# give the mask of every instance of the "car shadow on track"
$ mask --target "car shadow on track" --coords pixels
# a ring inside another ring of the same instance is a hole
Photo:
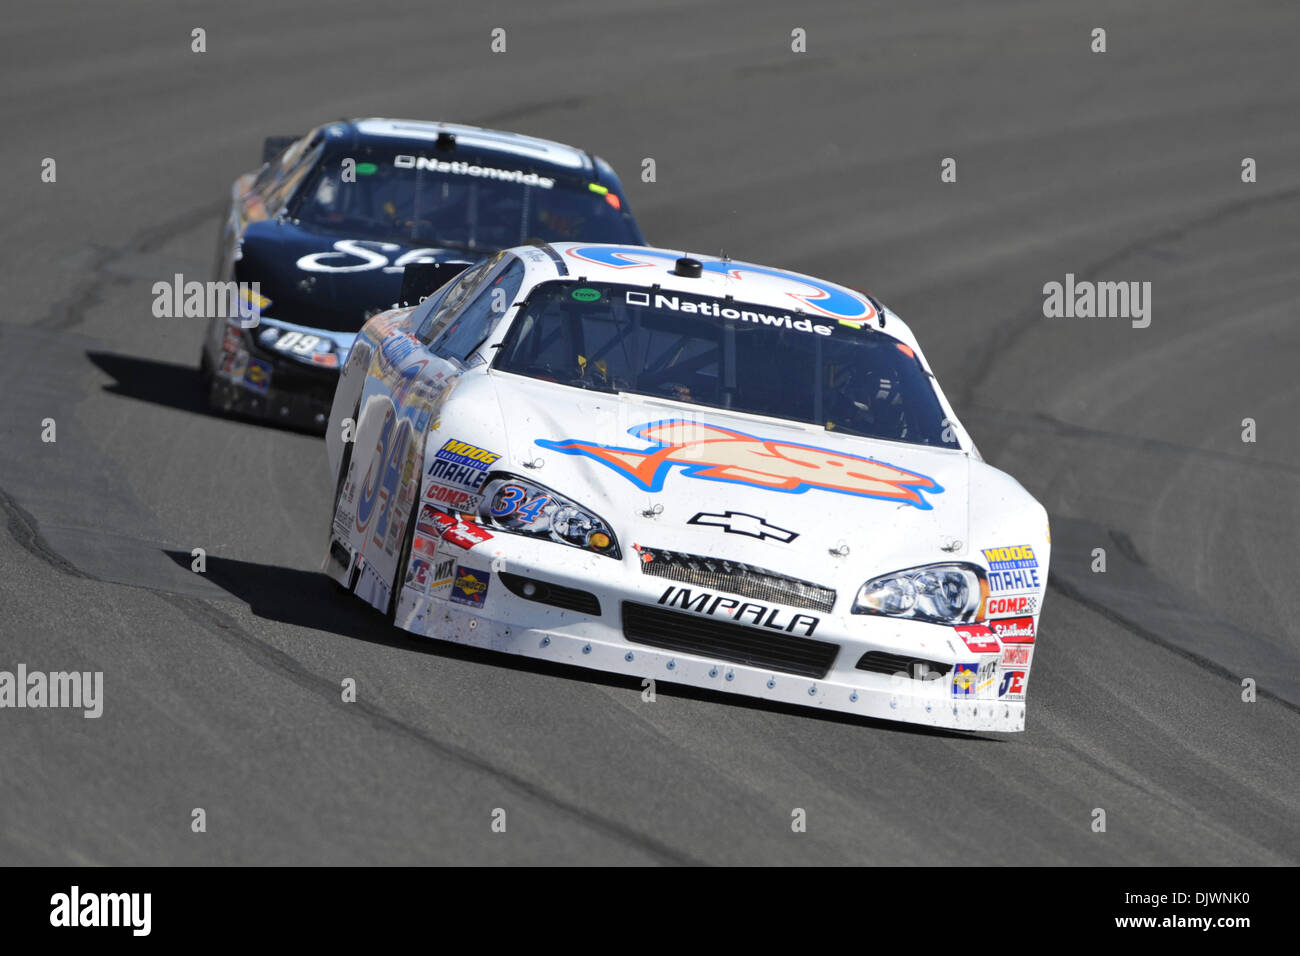
[[[642,679],[412,635],[388,624],[380,614],[345,592],[325,574],[210,555],[206,557],[206,580],[247,604],[254,614],[266,620],[333,633],[387,647],[539,675],[640,692]],[[661,679],[656,681],[657,696],[699,701],[825,722],[843,724],[899,733],[993,743],[1001,739],[974,733],[893,722],[673,684]],[[165,555],[188,571],[194,556],[188,551],[166,550]]]
[[[114,382],[102,387],[106,392],[190,413],[233,422],[316,436],[318,433],[273,421],[220,412],[209,406],[202,377],[197,367],[133,356],[99,351],[86,351],[86,357],[98,368],[113,378]]]

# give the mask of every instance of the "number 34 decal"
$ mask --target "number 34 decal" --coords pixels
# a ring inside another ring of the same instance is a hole
[[[505,485],[498,492],[491,505],[491,512],[494,517],[503,518],[514,515],[517,521],[531,525],[551,500],[548,495],[538,495],[528,500],[526,489],[517,485]]]

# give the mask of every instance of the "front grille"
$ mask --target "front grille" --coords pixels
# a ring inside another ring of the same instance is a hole
[[[622,606],[624,634],[627,640],[644,645],[809,677],[824,678],[833,663],[840,647],[836,644],[708,618],[625,601]]]
[[[658,548],[640,547],[638,551],[642,573],[753,598],[763,601],[824,612],[831,612],[837,594],[833,589],[742,563]]]
[[[892,676],[899,673],[906,674],[909,678],[913,676],[913,665],[920,664],[926,665],[931,673],[936,673],[940,677],[947,674],[951,669],[951,665],[946,663],[898,655],[880,651],[871,651],[864,654],[856,665],[856,669]]]
[[[601,610],[597,596],[587,591],[541,581],[506,572],[498,572],[498,576],[507,589],[523,599],[599,617]],[[533,586],[533,594],[525,593],[525,587],[528,583]]]

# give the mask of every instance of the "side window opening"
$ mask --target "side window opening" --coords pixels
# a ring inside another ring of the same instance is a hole
[[[478,290],[473,299],[459,311],[452,323],[446,327],[431,347],[438,356],[465,362],[489,336],[515,300],[524,279],[525,267],[522,261],[513,258],[510,264]]]
[[[322,130],[312,134],[304,149],[297,145],[289,147],[279,161],[280,171],[268,185],[265,203],[268,213],[274,216],[287,205],[310,171],[315,168],[324,151],[324,134]],[[278,164],[274,161],[269,168],[273,168]]]
[[[499,254],[463,271],[444,292],[435,293],[438,302],[426,316],[420,326],[417,335],[421,342],[428,345],[441,334],[450,319],[478,285],[499,263],[502,255]]]

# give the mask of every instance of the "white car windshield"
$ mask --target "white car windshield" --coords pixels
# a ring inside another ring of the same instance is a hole
[[[577,388],[644,395],[814,424],[848,434],[943,447],[959,447],[929,378],[909,346],[875,328],[842,325],[829,318],[711,297],[600,282],[576,284],[556,281],[536,286],[506,337],[493,364],[495,368]]]

